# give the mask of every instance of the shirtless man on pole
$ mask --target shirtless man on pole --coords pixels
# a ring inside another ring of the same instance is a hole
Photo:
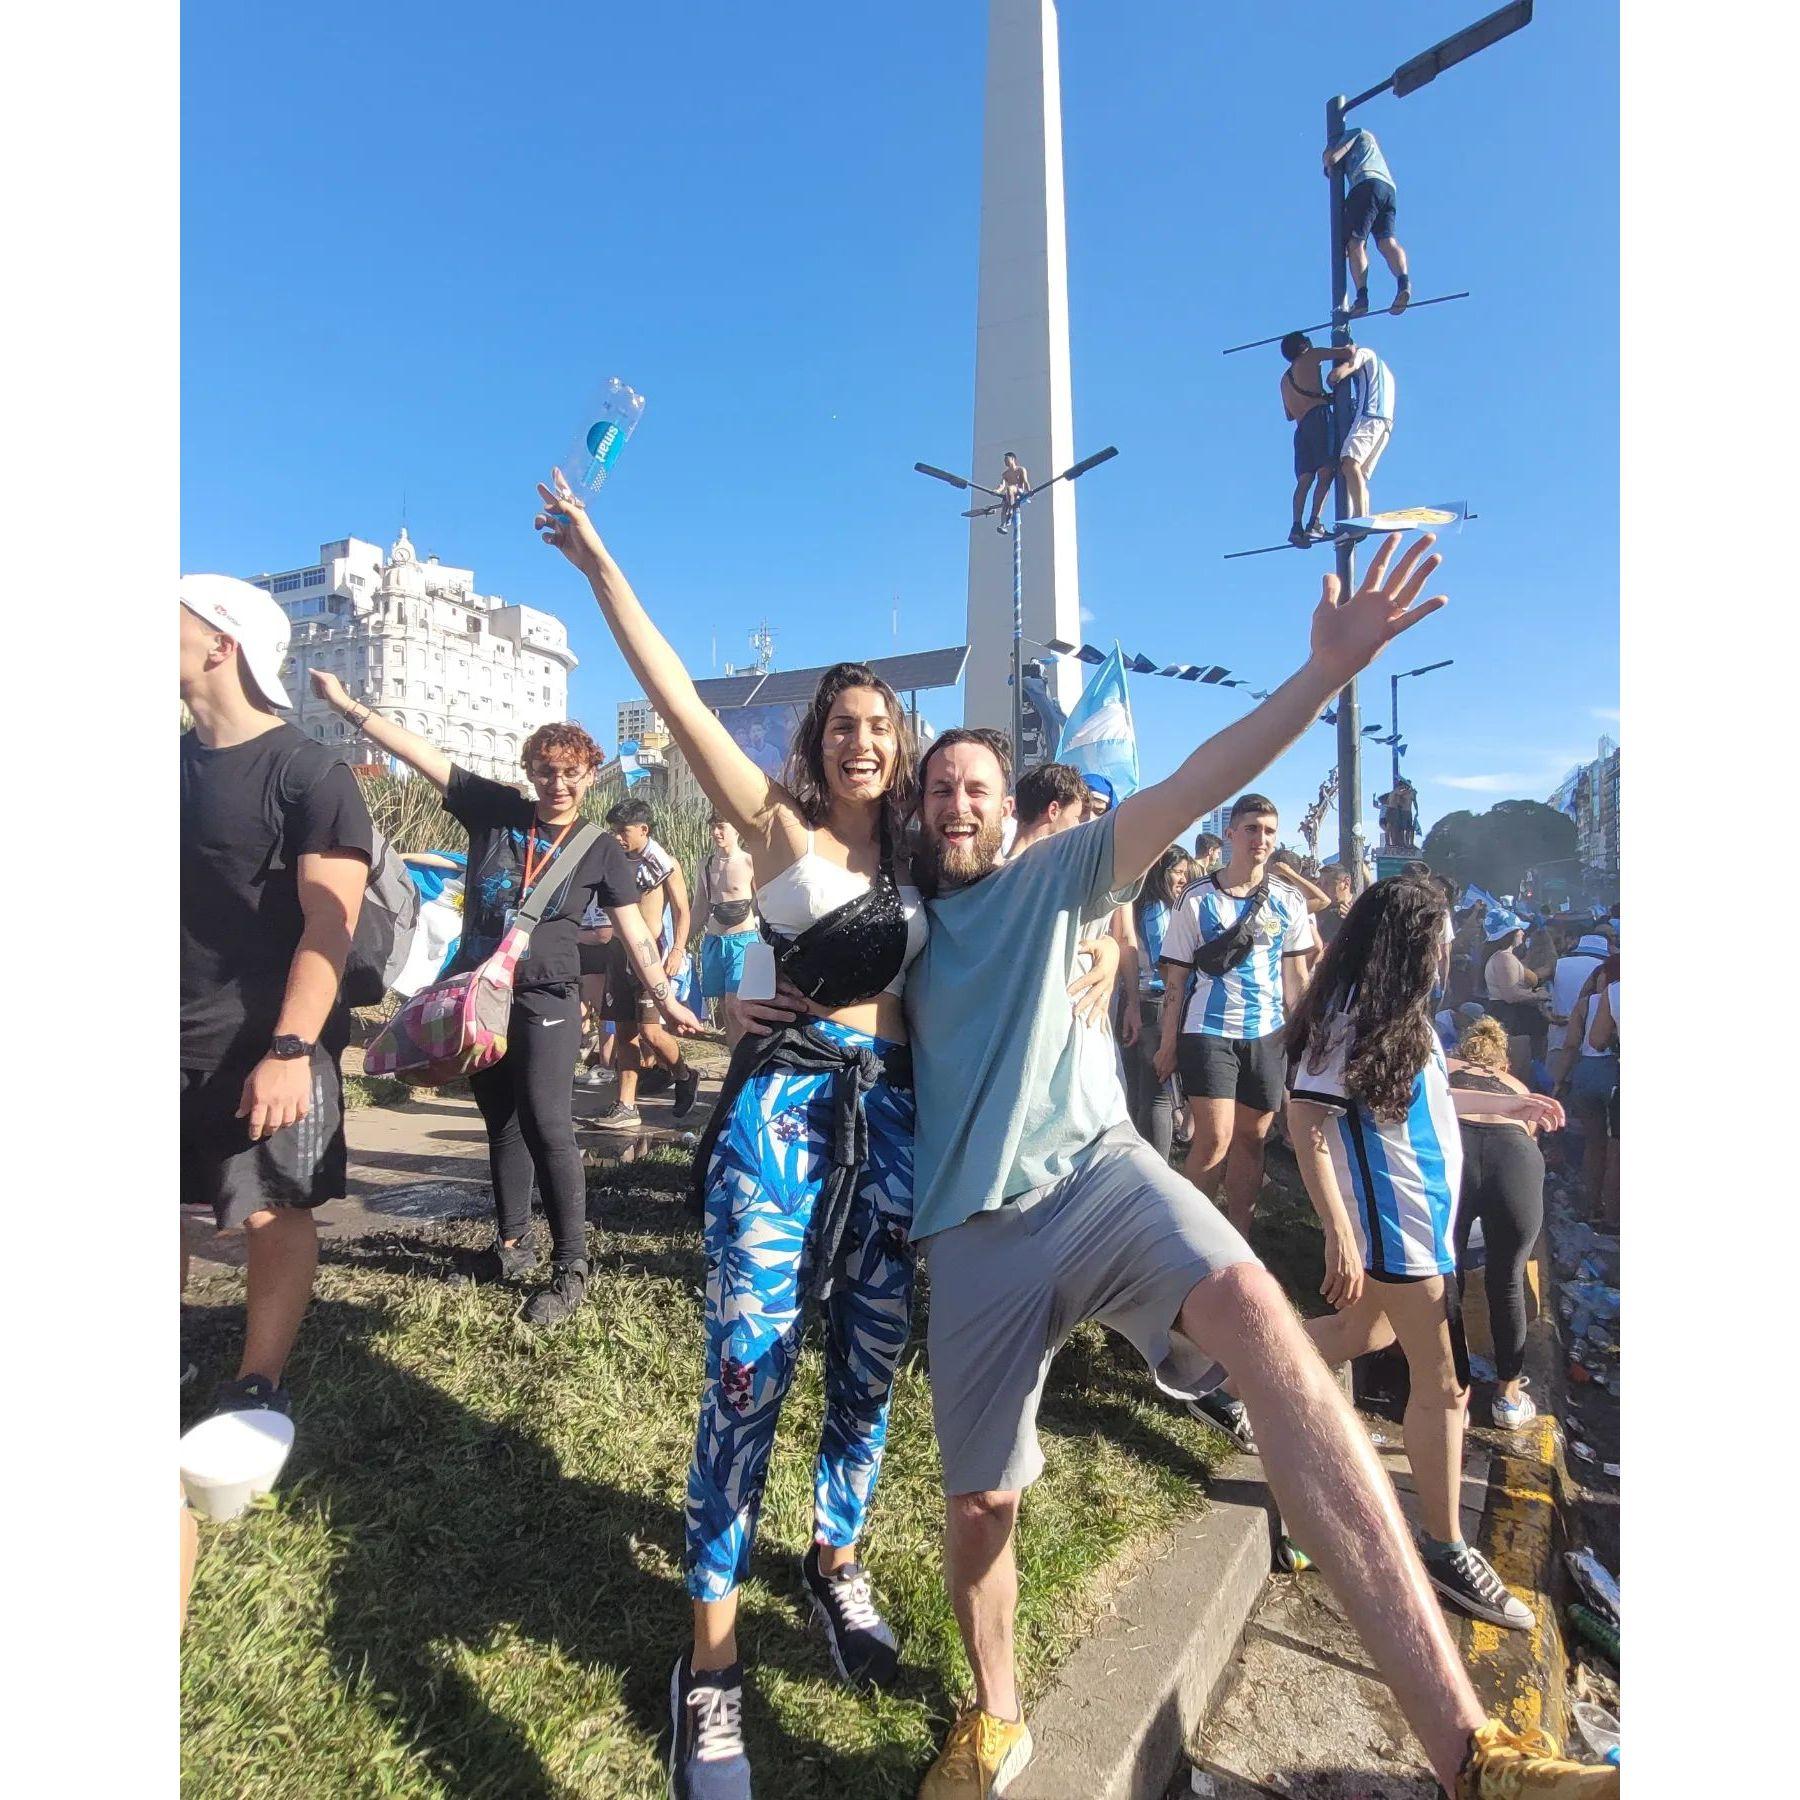
[[[1295,331],[1282,338],[1279,348],[1287,364],[1280,380],[1280,392],[1285,416],[1294,423],[1294,469],[1296,481],[1292,499],[1292,524],[1287,541],[1301,549],[1328,539],[1331,534],[1322,524],[1321,514],[1335,471],[1330,432],[1331,393],[1323,378],[1327,365],[1350,362],[1354,349],[1316,348],[1304,333]],[[1309,486],[1312,490],[1310,517],[1303,526],[1302,518]]]

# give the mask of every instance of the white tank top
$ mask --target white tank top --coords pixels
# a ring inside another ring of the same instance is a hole
[[[755,891],[757,911],[770,929],[788,937],[797,936],[812,924],[870,890],[872,879],[829,862],[814,851],[814,832],[809,828],[804,855]],[[903,992],[908,969],[924,946],[928,927],[919,890],[910,884],[896,884],[908,930],[902,969],[882,991],[898,996]]]

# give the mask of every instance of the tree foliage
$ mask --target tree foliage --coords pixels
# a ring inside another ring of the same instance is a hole
[[[1552,807],[1534,800],[1506,800],[1479,814],[1463,810],[1447,814],[1432,825],[1420,852],[1432,869],[1448,875],[1461,886],[1473,883],[1494,894],[1517,893],[1526,870],[1575,858],[1579,841],[1574,821]]]

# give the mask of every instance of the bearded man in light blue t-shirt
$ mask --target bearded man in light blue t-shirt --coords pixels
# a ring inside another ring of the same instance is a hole
[[[1253,712],[1200,747],[1171,778],[997,866],[1009,770],[992,732],[948,731],[921,758],[920,838],[912,869],[927,902],[931,932],[906,986],[917,1101],[913,1238],[924,1243],[931,1279],[928,1356],[947,1504],[946,1576],[977,1690],[920,1790],[921,1800],[999,1794],[1032,1754],[1016,1691],[1012,1633],[1018,1587],[1011,1540],[1021,1490],[1042,1472],[1034,1418],[1053,1354],[1080,1322],[1097,1318],[1131,1340],[1165,1390],[1194,1397],[1232,1376],[1253,1416],[1269,1480],[1289,1526],[1338,1593],[1446,1787],[1460,1797],[1500,1792],[1485,1777],[1516,1753],[1487,1725],[1371,1444],[1276,1283],[1210,1201],[1156,1155],[1131,1127],[1113,1045],[1076,1025],[1067,991],[1081,937],[1129,896],[1165,847],[1279,756],[1387,641],[1444,603],[1416,598],[1439,561],[1425,536],[1387,573],[1398,538],[1387,539],[1357,594],[1340,606],[1336,577],[1327,577],[1306,665]]]

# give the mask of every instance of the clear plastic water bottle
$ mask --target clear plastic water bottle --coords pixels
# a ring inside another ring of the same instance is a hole
[[[593,403],[563,466],[572,487],[589,498],[598,493],[640,420],[645,406],[644,398],[615,376],[608,380]]]

